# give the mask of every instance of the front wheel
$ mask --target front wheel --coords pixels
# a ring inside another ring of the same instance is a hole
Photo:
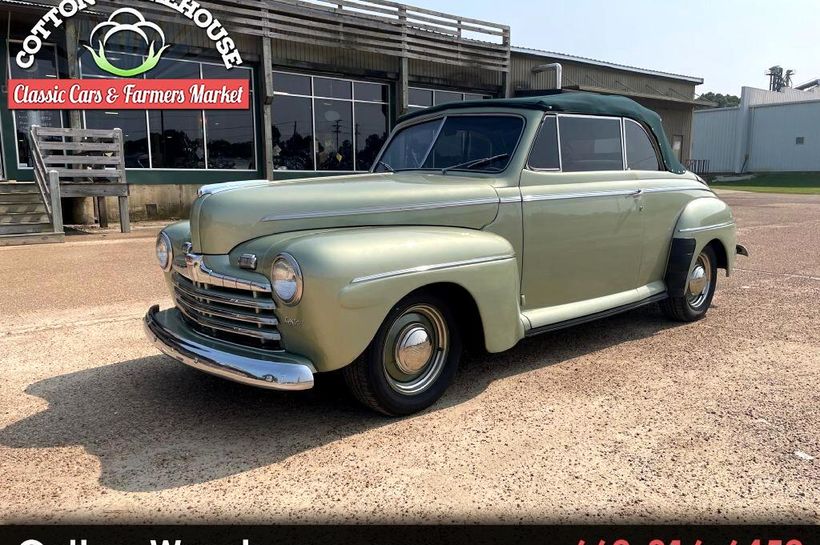
[[[690,322],[701,319],[706,313],[711,304],[716,286],[717,271],[715,254],[711,247],[706,246],[697,257],[690,270],[687,277],[687,283],[684,295],[679,297],[671,297],[661,302],[660,305],[664,313],[670,318],[677,321]]]
[[[440,398],[452,380],[457,369],[462,350],[460,335],[451,310],[442,300],[435,296],[422,293],[408,296],[394,307],[384,321],[372,342],[365,351],[356,361],[344,368],[345,381],[353,394],[360,402],[372,409],[387,415],[396,416],[415,413],[431,405]]]

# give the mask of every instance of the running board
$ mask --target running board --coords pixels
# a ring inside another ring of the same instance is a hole
[[[529,337],[578,325],[600,319],[612,316],[654,303],[664,300],[669,296],[665,291],[635,302],[588,315],[531,329],[526,332],[524,336]]]

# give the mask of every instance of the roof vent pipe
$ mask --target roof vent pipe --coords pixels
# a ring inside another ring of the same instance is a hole
[[[559,63],[552,63],[548,64],[538,65],[532,68],[532,73],[538,73],[554,69],[556,74],[556,89],[560,90],[562,87],[562,65]]]

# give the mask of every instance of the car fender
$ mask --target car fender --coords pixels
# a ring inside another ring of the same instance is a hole
[[[685,287],[686,277],[696,257],[711,241],[718,240],[722,247],[724,253],[718,257],[720,267],[725,268],[727,276],[733,271],[736,251],[736,226],[731,210],[727,204],[715,196],[696,198],[689,202],[680,215],[674,230],[666,276],[667,289],[672,296],[681,295]]]
[[[524,334],[519,308],[520,278],[513,248],[507,240],[493,233],[461,228],[409,226],[325,230],[285,239],[271,249],[271,254],[286,252],[296,258],[303,275],[304,286],[302,300],[294,306],[278,305],[277,312],[285,350],[308,357],[321,372],[340,368],[354,361],[368,346],[384,319],[396,303],[415,290],[435,284],[466,290],[475,302],[481,319],[486,349],[493,353],[511,348]]]

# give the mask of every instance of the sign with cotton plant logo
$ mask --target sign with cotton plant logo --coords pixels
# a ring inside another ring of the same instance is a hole
[[[96,64],[101,70],[120,77],[132,77],[140,75],[154,68],[158,63],[163,52],[170,47],[165,41],[165,35],[159,26],[144,19],[140,12],[132,8],[121,8],[111,14],[108,20],[101,23],[94,27],[90,34],[89,41],[92,45],[84,46],[91,54]],[[141,65],[130,69],[120,68],[112,64],[107,58],[105,47],[109,39],[119,33],[130,32],[137,34],[149,48],[144,61]],[[129,16],[133,17],[137,22],[119,21]]]
[[[83,47],[90,55],[90,61],[108,78],[98,79],[9,79],[8,109],[249,109],[249,82],[246,78],[234,79],[151,79],[151,71],[161,63],[163,56],[173,52],[173,44],[167,42],[165,33],[161,26],[135,8],[123,7],[114,11],[105,19],[92,28]],[[151,0],[155,4],[169,8],[206,33],[227,69],[243,64],[241,55],[229,33],[209,10],[190,0]],[[63,0],[39,19],[24,40],[14,60],[20,69],[26,70],[32,67],[43,44],[67,19],[74,17],[95,5],[97,0]],[[119,45],[124,37],[134,46],[136,57],[142,61],[136,66],[122,66]]]

